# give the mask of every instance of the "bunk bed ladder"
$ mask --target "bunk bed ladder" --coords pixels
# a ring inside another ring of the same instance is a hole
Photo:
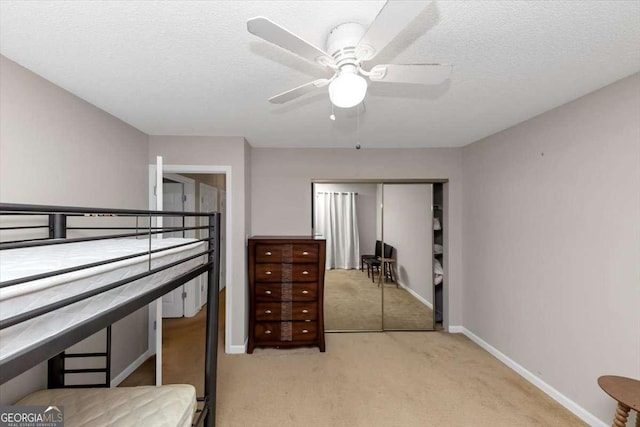
[[[48,384],[47,388],[51,389],[58,388],[75,388],[110,387],[111,373],[111,326],[106,327],[106,352],[68,353],[64,351],[48,360]],[[66,359],[91,358],[96,358],[100,357],[105,357],[105,368],[79,368],[67,369],[66,364]],[[104,373],[104,383],[80,384],[66,385],[66,374],[87,374]]]
[[[68,354],[64,351],[48,360],[48,388],[78,388],[101,387],[110,387],[111,371],[111,324],[106,329],[106,352],[74,353]],[[67,238],[67,215],[60,213],[49,214],[49,239],[63,239]],[[104,383],[85,384],[77,385],[66,385],[66,374],[81,374],[83,373],[104,373]],[[105,357],[105,368],[82,368],[66,369],[66,359],[91,358],[96,358],[99,357]]]

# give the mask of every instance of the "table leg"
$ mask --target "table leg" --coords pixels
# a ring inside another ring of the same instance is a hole
[[[399,288],[399,286],[397,280],[397,274],[395,273],[394,272],[395,263],[390,263],[389,266],[390,271],[390,275],[392,282],[396,283],[396,287]]]
[[[625,427],[627,422],[630,408],[622,403],[619,402],[617,408],[615,416],[612,427]],[[636,422],[636,427],[638,426],[638,422]]]

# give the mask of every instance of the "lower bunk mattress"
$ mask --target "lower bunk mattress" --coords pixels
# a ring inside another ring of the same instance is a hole
[[[196,391],[192,385],[177,384],[173,385],[111,388],[73,389],[60,389],[42,390],[29,395],[18,402],[16,406],[49,406],[62,407],[65,427],[87,426],[98,427],[116,426],[121,427],[139,427],[143,426],[164,427],[187,427],[191,425],[196,409]]]
[[[117,258],[139,254],[155,249],[168,248],[161,252],[136,256],[128,259],[6,287],[0,288],[0,319],[4,319],[92,290],[173,262],[193,256],[206,250],[205,242],[185,238],[159,239],[112,239],[84,242],[67,243],[2,251],[0,258],[0,281],[5,282],[11,280]],[[164,284],[176,277],[206,262],[206,254],[143,278],[10,327],[0,331],[0,363],[44,342],[49,338],[72,329],[85,321],[98,317],[101,313],[119,306]]]

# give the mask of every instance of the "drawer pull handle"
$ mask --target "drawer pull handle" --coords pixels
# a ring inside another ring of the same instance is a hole
[[[267,309],[266,311],[265,309],[265,314],[270,314],[273,312],[271,310]]]
[[[310,330],[304,329],[302,331],[303,334],[307,334],[309,331]]]
[[[302,312],[302,313],[306,313],[305,314],[309,312],[307,309],[303,309]]]
[[[272,254],[272,252],[268,251],[266,252],[265,253],[266,256],[271,256]]]
[[[309,272],[305,270],[305,271],[302,272],[303,275],[308,275],[309,273]]]
[[[272,275],[272,272],[270,271],[266,271],[265,274],[268,275]]]
[[[307,294],[310,292],[307,290],[302,290],[302,294]]]
[[[265,330],[265,334],[267,334],[267,335],[272,333],[272,331],[270,330]]]
[[[305,256],[309,255],[309,252],[305,251],[301,253],[303,254],[301,255]]]
[[[270,295],[272,294],[272,291],[271,290],[267,290],[266,289],[265,294]]]

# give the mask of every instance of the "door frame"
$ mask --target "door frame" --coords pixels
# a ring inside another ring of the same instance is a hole
[[[222,276],[221,279],[222,288],[226,288],[227,280],[226,264],[226,260],[228,256],[225,247],[221,251],[221,259],[225,260],[224,270],[220,271]],[[218,208],[220,209],[224,204],[225,213],[227,208],[226,191],[226,186],[224,190],[218,190]],[[221,242],[229,238],[226,234],[226,226],[225,228],[225,235],[221,237]],[[222,223],[225,224],[227,219],[225,215],[221,219]]]
[[[180,173],[201,174],[225,174],[225,189],[227,196],[227,200],[225,216],[226,221],[225,232],[226,236],[225,249],[227,254],[232,253],[233,241],[228,237],[232,235],[231,227],[233,222],[232,207],[232,202],[233,195],[231,191],[232,185],[232,166],[228,165],[194,165],[162,164],[163,175],[169,173],[182,174]],[[229,354],[233,352],[231,350],[232,310],[232,293],[230,289],[233,285],[233,272],[231,264],[231,258],[227,255],[225,268],[227,277],[227,285],[225,295],[225,353]],[[149,164],[149,209],[154,209],[155,203],[154,186],[156,185],[155,164]],[[152,314],[150,309],[149,336],[149,348],[150,354],[155,354],[155,335],[153,322],[155,321],[155,309],[152,318]]]
[[[199,182],[199,192],[198,209],[201,213],[203,211],[202,207],[203,201],[202,195],[203,193],[203,189],[208,188],[215,190],[215,201],[216,211],[221,212],[220,199],[220,193],[225,191],[219,188],[203,182]],[[225,268],[226,266],[222,264],[222,256],[225,252],[225,248],[221,247],[221,251],[220,280],[220,291],[226,287],[226,282],[222,279],[226,274]],[[222,246],[226,238],[226,234],[222,234],[226,231],[221,229],[221,233],[220,240]],[[223,214],[222,220],[224,221],[225,218]]]

